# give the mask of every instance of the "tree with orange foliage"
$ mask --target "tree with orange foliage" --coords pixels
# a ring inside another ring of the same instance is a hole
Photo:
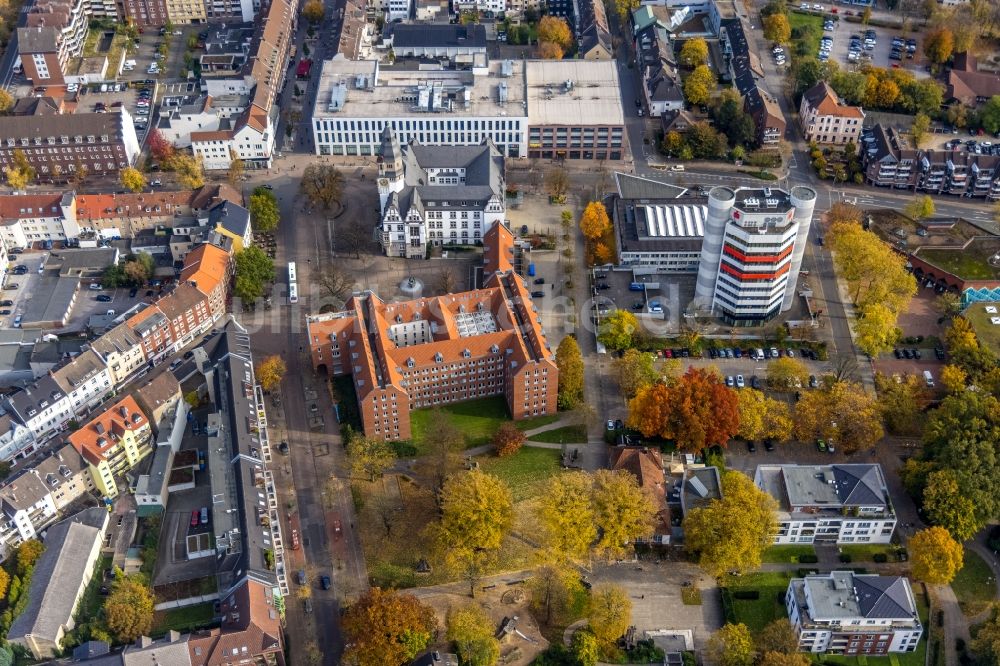
[[[588,204],[583,213],[580,220],[580,229],[584,236],[591,241],[599,239],[611,228],[611,223],[604,206],[601,202],[593,201]]]
[[[559,60],[563,58],[565,52],[556,43],[547,41],[543,42],[540,42],[538,48],[538,55],[540,59],[548,59]]]
[[[572,46],[573,40],[572,32],[565,18],[563,18],[549,15],[540,19],[537,29],[537,38],[540,43],[548,42],[557,45],[563,53],[569,51]]]
[[[526,439],[526,435],[511,422],[504,422],[495,433],[492,439],[492,444],[495,452],[498,457],[504,457],[512,455],[518,452]]]
[[[739,407],[736,392],[723,384],[717,375],[705,370],[692,368],[670,386],[656,385],[639,393],[629,404],[629,425],[637,429],[646,436],[658,436],[674,441],[680,452],[697,452],[715,444],[724,445],[737,433],[739,426]]]
[[[592,252],[593,264],[606,264],[612,261],[612,253],[609,247],[604,243],[599,241],[594,246]]]

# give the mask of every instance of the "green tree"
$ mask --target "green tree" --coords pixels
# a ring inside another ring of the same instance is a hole
[[[749,145],[755,142],[756,136],[756,131],[753,119],[750,115],[744,112],[744,106],[742,98],[735,89],[726,89],[721,94],[713,111],[716,126],[728,139],[729,143],[736,146]]]
[[[689,104],[696,105],[705,105],[709,100],[716,83],[716,79],[715,75],[707,65],[701,65],[696,67],[688,76],[683,85],[685,99]]]
[[[702,159],[714,159],[723,157],[728,149],[728,143],[726,135],[716,129],[707,122],[696,122],[685,131],[685,148],[690,149],[690,156],[680,155],[681,159],[697,158]]]
[[[264,188],[256,188],[251,195],[248,209],[250,213],[252,226],[255,231],[270,232],[277,228],[280,218],[280,213],[276,197],[271,191]]]
[[[787,16],[779,13],[768,16],[763,20],[763,28],[765,39],[776,44],[786,44],[790,42],[791,36],[791,28]]]
[[[563,338],[557,348],[556,361],[559,370],[558,405],[560,409],[573,409],[583,400],[584,378],[584,364],[581,352],[575,337],[570,335]]]
[[[709,52],[707,43],[704,38],[699,37],[686,40],[680,50],[679,58],[681,63],[688,68],[693,68],[707,64]]]
[[[661,377],[655,366],[655,358],[653,354],[635,349],[627,349],[621,356],[613,361],[613,366],[623,398],[631,399],[642,389],[654,383]]]
[[[380,477],[394,464],[396,456],[391,446],[384,440],[357,435],[351,438],[347,446],[347,453],[353,474],[367,478],[371,483]]]
[[[1000,452],[995,444],[1000,440],[1000,401],[995,397],[979,391],[965,391],[959,394],[946,397],[938,408],[931,413],[924,430],[925,454],[941,468],[951,471],[962,492],[975,506],[975,533],[1000,511]]]
[[[601,320],[598,339],[610,350],[623,350],[632,346],[634,337],[639,329],[638,319],[631,312],[619,309],[612,312]]]
[[[647,537],[653,533],[657,512],[660,508],[640,486],[635,476],[624,470],[613,471],[601,469],[593,475],[593,510],[596,526],[600,535],[596,545],[597,553],[611,559],[625,555],[627,545],[642,537]]]
[[[572,652],[577,662],[578,666],[596,666],[600,658],[600,646],[597,638],[592,631],[580,630],[573,634],[572,645]]]
[[[890,432],[897,435],[914,435],[920,432],[924,417],[923,412],[929,403],[931,398],[922,377],[910,374],[901,379],[877,373],[875,377],[875,384],[879,399],[879,404],[885,425]]]
[[[110,594],[104,604],[104,617],[107,625],[118,643],[131,643],[140,636],[149,634],[151,630],[154,610],[154,599],[151,591],[138,577],[124,576],[115,581]]]
[[[923,508],[927,516],[933,524],[945,528],[958,542],[964,542],[974,537],[979,526],[976,517],[976,508],[972,500],[962,494],[958,479],[953,470],[943,469],[931,473],[928,477],[923,493]]]
[[[803,393],[795,407],[796,435],[802,442],[821,438],[834,443],[848,453],[869,450],[884,436],[881,412],[877,397],[856,383],[841,381],[826,388]]]
[[[492,620],[480,606],[471,604],[455,609],[450,609],[447,614],[447,639],[456,646],[456,652],[462,664],[470,666],[493,666],[498,662],[500,654],[500,643],[494,636],[494,626]]]
[[[436,632],[437,626],[433,609],[417,600],[413,595],[373,587],[347,608],[341,622],[346,648],[345,663],[354,663],[358,666],[379,666],[407,663],[413,659],[429,645]]]
[[[263,295],[267,284],[274,280],[275,271],[273,261],[263,250],[255,246],[249,246],[235,254],[235,276],[234,295],[250,303]]]
[[[758,652],[767,653],[793,654],[798,652],[799,641],[797,632],[787,618],[779,618],[766,625],[756,636],[755,644]]]
[[[991,97],[981,108],[979,114],[979,119],[984,130],[992,134],[1000,133],[1000,95],[996,95]]]
[[[778,528],[776,519],[777,503],[770,495],[760,489],[744,474],[730,470],[722,475],[722,496],[688,512],[683,521],[687,549],[698,555],[700,566],[711,575],[719,576],[728,571],[746,572],[760,566],[764,550],[772,544]]]
[[[587,592],[582,586],[579,574],[576,568],[554,564],[544,564],[536,569],[528,584],[530,592],[530,606],[538,620],[549,627],[559,625],[563,626],[583,615],[589,600]]]
[[[932,584],[948,585],[962,568],[964,553],[962,545],[956,541],[946,529],[937,526],[918,531],[907,543],[913,576],[919,580]]]
[[[755,656],[754,643],[749,628],[744,624],[735,624],[727,623],[710,637],[705,649],[706,662],[711,666],[753,666]]]
[[[919,148],[926,138],[930,130],[931,120],[925,113],[917,113],[911,125],[911,135],[913,139],[914,146]]]
[[[538,522],[543,531],[543,547],[549,559],[560,562],[577,562],[584,561],[597,536],[597,520],[593,504],[594,484],[590,474],[580,471],[574,471],[551,477],[545,486],[545,490],[538,499],[537,510]]]
[[[602,584],[594,587],[592,591],[592,604],[589,618],[589,627],[597,640],[602,656],[614,654],[617,640],[624,635],[631,623],[632,603],[627,593],[622,587],[611,584]]]

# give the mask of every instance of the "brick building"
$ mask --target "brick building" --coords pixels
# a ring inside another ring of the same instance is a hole
[[[492,272],[488,263],[486,283],[481,289],[390,304],[371,292],[352,298],[344,311],[308,316],[307,326],[314,369],[336,376],[352,374],[366,435],[390,440],[410,438],[410,410],[498,395],[505,397],[512,418],[519,419],[556,412],[558,368],[523,279],[512,271]],[[504,244],[512,242],[511,234],[498,229],[487,234],[484,243],[503,269],[507,266]]]

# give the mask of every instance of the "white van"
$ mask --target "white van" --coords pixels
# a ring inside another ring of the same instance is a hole
[[[932,373],[928,370],[924,370],[923,374],[926,386],[930,388],[936,387]]]

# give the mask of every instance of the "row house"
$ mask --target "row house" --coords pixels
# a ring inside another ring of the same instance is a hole
[[[949,194],[980,198],[995,201],[1000,199],[1000,156],[975,154],[962,149],[952,150],[918,149],[909,147],[904,137],[891,128],[887,128],[879,124],[867,131],[859,148],[863,165],[866,183],[870,185],[938,194]]]
[[[156,192],[96,194],[77,194],[77,219],[81,231],[106,240],[134,237],[142,232],[173,226],[179,218],[190,216],[192,212],[191,205],[192,192],[188,191],[162,191]]]
[[[118,479],[151,452],[152,429],[148,418],[142,411],[132,396],[128,396],[110,406],[70,435],[68,441],[87,463],[96,490],[106,497],[115,497],[119,494]]]
[[[53,432],[64,428],[75,415],[71,399],[51,375],[44,375],[33,384],[3,398],[2,406],[7,413],[11,415],[30,432],[31,438],[30,445],[36,447],[38,443],[45,442]]]
[[[232,272],[232,263],[229,253],[213,244],[206,243],[197,247],[187,254],[180,276],[180,282],[194,287],[207,298],[207,311],[213,322],[225,316],[228,287]]]
[[[131,379],[139,372],[147,367],[145,355],[141,337],[125,323],[121,323],[105,333],[91,343],[91,350],[104,361],[107,367],[114,385],[121,386]]]
[[[25,77],[33,86],[63,85],[67,63],[82,54],[85,39],[88,33],[90,4],[89,0],[37,0],[27,6],[23,20],[17,30],[18,54],[23,65]]]
[[[774,146],[780,142],[784,136],[786,125],[784,116],[777,101],[770,93],[756,84],[744,97],[744,111],[753,118],[755,127],[757,144],[762,147]]]
[[[53,379],[69,397],[72,410],[77,414],[84,413],[101,401],[115,390],[110,371],[104,360],[91,348],[83,352],[53,371],[51,375]]]
[[[52,452],[33,467],[22,471],[4,482],[0,489],[0,561],[7,558],[20,543],[33,538],[59,519],[63,511],[74,502],[93,490],[93,482],[82,457],[68,444]]]

